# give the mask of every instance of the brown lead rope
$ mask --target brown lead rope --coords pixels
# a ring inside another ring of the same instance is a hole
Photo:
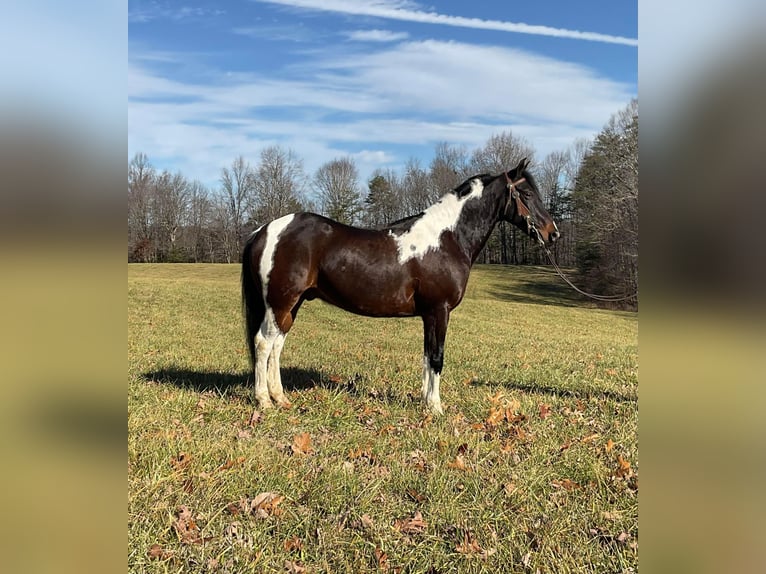
[[[617,302],[637,298],[638,293],[627,295],[616,295],[612,296],[604,295],[597,295],[588,293],[580,289],[571,282],[564,274],[555,261],[550,251],[547,247],[543,247],[551,263],[559,276],[570,286],[579,293],[585,296],[596,300],[608,302]]]

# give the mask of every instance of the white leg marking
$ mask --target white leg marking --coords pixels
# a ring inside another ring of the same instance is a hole
[[[425,354],[423,357],[423,369],[422,388],[421,392],[423,401],[426,402],[428,397],[429,390],[431,386],[430,379],[430,373],[432,373],[430,366],[428,357]]]
[[[265,227],[266,241],[260,262],[259,270],[262,286],[265,314],[260,328],[255,337],[256,349],[255,384],[255,399],[263,409],[272,407],[269,392],[274,385],[270,380],[269,373],[269,359],[278,336],[284,337],[277,325],[274,314],[267,300],[269,278],[273,267],[275,253],[280,236],[284,230],[294,218],[294,214],[289,214],[270,223]],[[272,369],[276,368],[278,374],[279,363],[277,354],[275,365]],[[278,351],[281,352],[281,345]]]
[[[422,396],[425,403],[429,410],[438,415],[443,414],[440,398],[440,374],[436,373],[431,366],[428,357],[424,355],[423,374]]]
[[[286,335],[280,332],[275,339],[268,361],[268,390],[271,397],[279,406],[286,406],[290,404],[284,394],[281,379],[280,366],[279,362]]]
[[[389,232],[395,241],[397,246],[399,263],[403,264],[411,258],[422,258],[428,251],[439,248],[442,233],[448,230],[453,230],[458,222],[463,208],[468,200],[481,197],[484,187],[480,179],[476,178],[471,181],[471,192],[460,199],[454,193],[447,193],[437,202],[426,209],[421,218],[416,221],[409,230],[399,236]]]
[[[429,387],[426,399],[426,403],[428,407],[434,414],[441,415],[443,414],[440,397],[440,374],[435,372],[429,365],[428,369],[429,373]]]

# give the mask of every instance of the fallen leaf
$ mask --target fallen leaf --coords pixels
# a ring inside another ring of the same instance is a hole
[[[424,521],[421,512],[417,510],[411,518],[401,519],[395,520],[394,527],[402,533],[407,534],[417,534],[426,530],[428,524]]]
[[[294,535],[293,537],[286,539],[283,544],[284,551],[291,552],[297,550],[301,550],[303,547],[303,543],[301,539]]]
[[[622,517],[620,513],[616,511],[613,512],[609,511],[602,511],[601,515],[604,519],[609,520],[613,520],[613,521],[622,519]]]
[[[630,538],[629,534],[623,531],[615,538],[616,541],[623,544]]]
[[[159,544],[152,544],[147,552],[148,557],[152,560],[165,560],[171,558],[175,553],[171,550],[166,550],[162,548]]]
[[[522,558],[521,561],[523,565],[525,568],[529,568],[531,562],[531,558],[532,558],[531,552],[527,552]]]
[[[311,438],[309,434],[305,432],[299,434],[294,437],[293,443],[291,447],[294,454],[303,455],[308,455],[313,454],[314,450],[311,444]]]
[[[539,414],[540,418],[544,420],[546,418],[551,415],[551,406],[543,403],[539,405]]]
[[[406,493],[413,501],[418,502],[422,502],[426,500],[426,496],[417,492],[414,488],[407,488]]]
[[[372,520],[368,514],[363,514],[361,517],[361,524],[363,528],[368,529],[372,529],[374,525],[373,521]]]
[[[517,491],[517,487],[513,481],[503,484],[503,490],[505,494],[509,496],[513,494],[513,493]]]
[[[260,518],[265,518],[269,516],[278,516],[282,514],[282,509],[277,507],[286,497],[273,492],[265,492],[258,495],[250,501],[250,513]]]
[[[633,474],[630,462],[622,458],[619,454],[617,458],[618,463],[618,467],[615,472],[615,476],[619,478],[630,478]]]
[[[238,464],[240,464],[245,461],[246,458],[243,456],[241,456],[236,459],[230,460],[224,463],[217,468],[218,471],[227,470]]]
[[[605,452],[608,453],[612,451],[614,447],[615,444],[610,438],[605,445]]]
[[[446,467],[464,471],[471,470],[468,468],[462,455],[458,454],[453,462],[448,463]]]
[[[247,429],[243,429],[238,431],[237,435],[237,439],[240,440],[247,440],[252,439],[252,433]]]
[[[262,413],[258,410],[254,409],[249,419],[247,425],[251,427],[252,427],[256,425],[262,421],[263,417]]]
[[[307,568],[298,562],[294,562],[289,560],[285,560],[284,565],[286,571],[290,574],[305,574],[309,571]]]
[[[187,544],[199,543],[203,542],[198,525],[194,519],[191,511],[187,506],[183,505],[176,509],[176,519],[172,524],[182,544]]]
[[[581,441],[583,443],[587,443],[595,441],[600,435],[598,433],[594,433],[592,434],[582,438]]]
[[[378,567],[380,570],[385,572],[388,571],[388,560],[387,553],[383,552],[381,548],[376,546],[375,550],[374,552]]]
[[[176,471],[180,471],[187,467],[190,463],[192,459],[191,455],[186,454],[188,453],[181,452],[175,457],[171,458],[171,464]]]
[[[555,480],[550,483],[556,487],[566,489],[564,490],[570,491],[581,487],[577,483],[567,478],[566,478],[559,481]]]

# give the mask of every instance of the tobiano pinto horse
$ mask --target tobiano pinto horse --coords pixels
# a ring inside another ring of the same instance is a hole
[[[502,220],[510,222],[542,244],[555,242],[559,235],[557,226],[545,209],[537,187],[524,158],[513,170],[496,175],[482,174],[470,178],[421,213],[378,229],[365,229],[348,226],[312,213],[289,214],[264,225],[254,232],[244,247],[242,269],[242,295],[248,347],[255,378],[255,400],[262,409],[272,407],[271,398],[280,406],[290,405],[283,392],[280,373],[280,355],[287,335],[303,302],[318,298],[352,313],[372,317],[398,317],[421,316],[424,329],[422,396],[427,407],[435,414],[442,414],[439,386],[444,359],[444,346],[450,313],[462,301],[472,266],[497,223]]]

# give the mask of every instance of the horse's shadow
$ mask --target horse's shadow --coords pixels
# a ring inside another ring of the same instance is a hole
[[[250,391],[253,387],[253,374],[249,371],[236,373],[217,371],[202,371],[174,368],[169,368],[145,373],[141,376],[146,380],[192,390],[199,392],[214,391],[224,394],[240,391]],[[327,377],[316,370],[291,367],[283,367],[281,371],[283,387],[288,391],[307,389],[328,384]]]

